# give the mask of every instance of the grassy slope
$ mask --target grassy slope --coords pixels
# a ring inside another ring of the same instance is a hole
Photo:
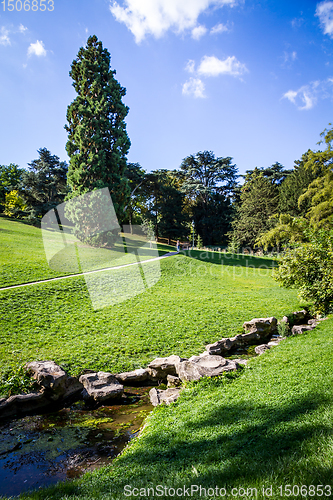
[[[257,499],[287,498],[286,494],[281,497],[278,487],[288,485],[333,485],[333,433],[332,429],[333,397],[332,344],[333,317],[309,333],[287,339],[277,347],[252,360],[237,379],[232,381],[224,379],[204,380],[188,386],[176,404],[155,409],[141,435],[113,465],[85,476],[80,481],[64,484],[23,497],[36,500],[48,499],[113,500],[128,498],[148,498],[142,490],[141,497],[124,496],[124,486],[144,488],[160,485],[174,488],[193,485],[200,485],[206,488],[218,486],[226,488],[230,498],[256,498],[249,495],[230,496],[231,488],[257,488]],[[288,498],[333,498],[325,488],[323,494],[292,495]],[[262,495],[262,487],[273,485],[273,496]],[[200,499],[198,492],[191,498]]]
[[[205,345],[223,337],[232,336],[242,330],[242,323],[254,317],[281,316],[300,307],[294,290],[283,290],[271,279],[271,269],[249,268],[245,259],[236,261],[244,266],[236,267],[197,260],[181,254],[161,261],[161,278],[156,285],[139,295],[120,304],[93,311],[85,283],[82,277],[0,292],[0,374],[11,368],[31,360],[53,359],[65,367],[73,374],[77,374],[84,368],[117,372],[144,366],[155,357],[172,354],[188,356],[202,352]],[[199,253],[195,256],[208,259],[212,254]]]
[[[64,258],[66,263],[66,253],[64,257],[63,262],[59,262],[61,255],[53,263],[53,269],[50,268],[46,259],[41,229],[1,216],[0,219],[0,287],[36,281],[79,272],[79,270],[72,266],[66,272],[66,267]],[[110,254],[108,258],[104,258],[105,267],[123,264],[136,260],[133,255],[124,256],[117,247],[115,252],[105,250],[100,252]],[[175,251],[174,247],[158,244],[157,247],[160,255],[170,251]],[[99,268],[101,266],[93,266],[93,257],[88,255],[87,270],[91,267]],[[71,252],[67,256],[67,260],[70,260]],[[55,240],[54,244],[58,246],[59,242]]]

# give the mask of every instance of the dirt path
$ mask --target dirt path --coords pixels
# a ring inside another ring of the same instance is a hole
[[[8,290],[23,287],[44,283],[45,283],[72,278],[106,271],[119,269],[135,265],[149,262],[153,262],[168,257],[172,256],[177,254],[179,252],[170,252],[162,256],[147,260],[123,265],[99,269],[97,270],[80,273],[69,275],[42,280],[15,285],[12,285],[5,287],[0,288],[0,291]]]

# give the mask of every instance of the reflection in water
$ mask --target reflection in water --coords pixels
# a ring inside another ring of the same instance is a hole
[[[0,426],[0,495],[18,495],[22,492],[53,484],[57,482],[78,477],[85,472],[107,464],[114,458],[137,433],[144,419],[152,408],[148,400],[149,387],[144,388],[126,388],[125,398],[118,405],[108,406],[101,406],[96,409],[87,409],[83,402],[78,402],[69,407],[56,412],[43,415],[28,416],[14,421],[2,422]]]

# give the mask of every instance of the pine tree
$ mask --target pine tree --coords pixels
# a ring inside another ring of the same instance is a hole
[[[68,192],[67,181],[67,173],[68,167],[66,162],[61,162],[58,156],[54,155],[46,148],[42,148],[38,150],[39,158],[34,160],[28,164],[30,171],[23,171],[21,183],[19,187],[19,191],[27,207],[28,219],[33,223],[37,222],[50,210],[63,202],[65,197]]]
[[[309,150],[303,154],[300,160],[296,160],[294,169],[291,174],[283,181],[279,189],[279,212],[283,214],[288,214],[294,217],[300,216],[304,217],[310,207],[310,204],[304,203],[301,208],[298,203],[299,197],[305,192],[312,181],[316,179],[318,173],[314,172],[310,169],[305,167],[313,151]]]
[[[259,169],[255,169],[252,174],[245,182],[242,188],[240,200],[240,204],[237,209],[237,217],[233,223],[234,231],[233,236],[241,245],[246,246],[254,247],[258,238],[264,233],[270,229],[270,217],[277,213],[278,201],[278,187],[263,174]]]
[[[129,108],[123,104],[122,99],[126,91],[118,82],[114,76],[116,72],[110,69],[110,55],[107,49],[103,49],[102,43],[94,36],[88,38],[86,47],[79,50],[77,57],[72,63],[70,73],[77,96],[67,109],[67,117],[68,125],[64,126],[68,134],[68,140],[66,146],[66,150],[70,158],[68,177],[68,183],[72,191],[71,198],[98,189],[108,187],[118,219],[122,221],[124,214],[124,210],[129,198],[130,189],[125,175],[126,163],[126,156],[131,145],[126,130],[125,118],[128,114]]]

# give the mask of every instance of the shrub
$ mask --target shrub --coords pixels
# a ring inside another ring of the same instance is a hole
[[[310,300],[313,304],[313,312],[320,313],[328,313],[332,309],[333,303],[333,230],[318,230],[308,229],[308,238],[309,242],[296,244],[293,248],[289,249],[280,260],[279,267],[274,273],[275,280],[285,287],[299,288],[299,298],[306,300]]]
[[[12,190],[14,191],[11,191],[5,195],[5,206],[4,211],[5,215],[9,216],[10,217],[14,217],[18,216],[22,213],[21,212],[25,210],[26,206],[23,200],[19,195],[18,191],[16,190]]]

